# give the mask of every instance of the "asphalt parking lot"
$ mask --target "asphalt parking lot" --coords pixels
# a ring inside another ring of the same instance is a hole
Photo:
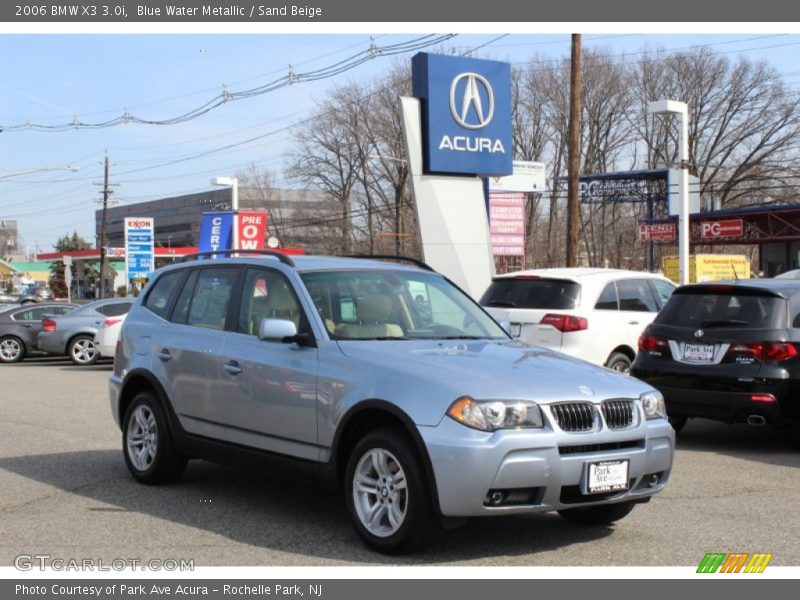
[[[680,437],[675,468],[666,491],[613,527],[587,527],[571,524],[553,514],[472,520],[460,529],[443,532],[435,545],[424,553],[408,557],[385,557],[366,550],[351,527],[341,498],[315,489],[270,479],[267,473],[259,474],[193,461],[178,484],[150,488],[132,482],[120,451],[120,436],[109,411],[105,386],[111,363],[82,368],[72,366],[67,360],[47,358],[0,366],[0,565],[10,565],[19,554],[45,554],[65,558],[194,559],[196,565],[360,565],[367,564],[444,565],[697,565],[706,552],[772,552],[774,565],[800,565],[800,519],[795,518],[800,491],[800,454],[779,431],[691,420]]]

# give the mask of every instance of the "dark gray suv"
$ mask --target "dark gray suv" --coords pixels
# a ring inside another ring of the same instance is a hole
[[[614,523],[665,487],[672,465],[675,433],[666,420],[662,396],[649,386],[628,376],[514,340],[475,302],[445,278],[423,265],[399,265],[376,260],[305,256],[292,259],[274,252],[271,257],[256,256],[187,262],[160,270],[133,306],[123,326],[110,383],[111,410],[123,433],[123,453],[131,474],[142,483],[162,483],[178,478],[190,457],[238,461],[255,458],[301,476],[314,476],[342,490],[357,532],[371,547],[386,553],[410,551],[425,544],[443,519],[553,511],[572,521],[593,524]]]

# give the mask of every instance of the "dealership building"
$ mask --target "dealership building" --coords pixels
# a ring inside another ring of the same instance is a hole
[[[124,247],[124,223],[126,217],[149,217],[154,219],[155,232],[155,246],[166,248],[196,246],[203,212],[230,211],[232,203],[232,188],[219,188],[192,194],[168,197],[145,202],[108,207],[106,219],[106,246],[111,247]],[[323,192],[288,189],[277,189],[270,192],[278,200],[270,202],[270,216],[279,212],[282,223],[288,223],[301,212],[326,199]],[[267,211],[261,190],[239,187],[239,209]],[[97,239],[99,240],[102,220],[102,210],[97,210],[95,214]],[[268,220],[267,231],[273,231]]]

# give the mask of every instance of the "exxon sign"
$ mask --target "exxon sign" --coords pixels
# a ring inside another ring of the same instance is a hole
[[[510,64],[502,62],[424,53],[419,53],[412,58],[413,95],[421,100],[424,159],[425,173],[488,175],[501,176],[513,173],[510,77]]]

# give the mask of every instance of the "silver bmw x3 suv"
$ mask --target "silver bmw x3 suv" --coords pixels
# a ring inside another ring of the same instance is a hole
[[[422,263],[407,265],[372,259],[263,254],[186,262],[159,270],[135,304],[123,326],[110,383],[111,410],[123,434],[123,455],[134,478],[148,485],[176,480],[191,458],[237,462],[253,459],[285,473],[315,478],[342,491],[357,532],[370,547],[386,553],[408,552],[423,547],[441,524],[455,524],[467,517],[556,511],[571,522],[611,524],[664,488],[673,463],[674,436],[659,392],[638,380],[558,353],[517,342],[474,301],[451,282]]]

